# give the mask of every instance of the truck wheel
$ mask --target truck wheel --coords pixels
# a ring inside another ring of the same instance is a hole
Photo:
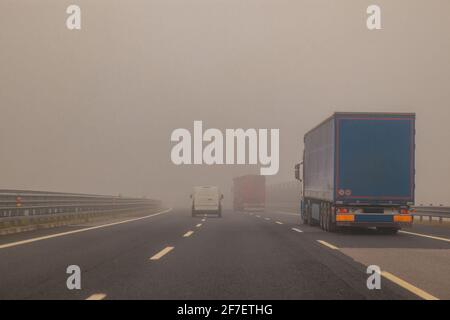
[[[332,220],[332,215],[329,210],[328,212],[327,210],[327,231],[330,232],[335,232],[336,230],[336,225]]]
[[[304,204],[302,207],[301,205],[300,212],[300,220],[301,224],[306,225],[308,224],[308,221],[307,220],[305,210],[306,212],[306,207]]]
[[[321,211],[319,215],[319,225],[322,230],[326,230],[325,223],[324,215],[322,211]]]
[[[315,226],[317,225],[317,221],[314,221],[313,217],[312,219],[312,205],[310,201],[308,204],[308,209],[307,213],[308,219],[308,224],[311,226]]]
[[[308,222],[305,217],[303,213],[301,213],[300,216],[300,220],[301,224],[306,225],[308,224]]]
[[[377,227],[377,231],[383,234],[389,235],[393,235],[398,233],[399,229],[394,227]]]

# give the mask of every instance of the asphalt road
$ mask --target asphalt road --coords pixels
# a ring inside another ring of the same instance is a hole
[[[225,211],[222,218],[210,217],[191,218],[189,210],[180,209],[117,224],[76,226],[31,232],[0,237],[0,299],[259,299],[418,299],[434,297],[442,299],[450,299],[450,238],[446,229],[417,227],[409,231],[418,234],[402,233],[396,236],[380,235],[370,231],[327,233],[318,228],[299,225],[297,216],[287,212],[245,213]],[[369,290],[366,285],[367,278],[366,267],[371,264],[378,265],[383,272],[380,290]],[[67,275],[66,268],[70,265],[78,265],[81,269],[81,290],[68,290],[66,286]],[[431,238],[422,235],[437,236]]]

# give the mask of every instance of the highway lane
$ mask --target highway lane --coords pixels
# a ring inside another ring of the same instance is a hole
[[[225,211],[223,217],[191,218],[189,210],[174,210],[167,213],[148,218],[0,249],[0,299],[7,299],[116,299],[350,299],[417,299],[416,295],[387,280],[383,280],[382,290],[367,290],[366,285],[365,262],[363,258],[355,259],[356,253],[343,252],[343,239],[339,242],[339,237],[353,237],[349,235],[327,234],[316,228],[298,226],[296,216],[268,212],[263,214],[268,220],[248,214]],[[82,290],[68,290],[66,286],[66,267],[72,264],[78,264],[82,270]],[[355,235],[353,243],[360,243],[363,248],[369,246],[359,241],[362,236],[367,244],[378,239],[386,246],[391,246],[399,240],[395,237],[382,238],[375,235]],[[425,250],[448,250],[448,243],[436,249],[435,240],[403,235],[413,239]],[[0,237],[1,244],[19,241],[36,235],[28,234]],[[443,295],[443,285],[429,288],[431,293]],[[335,250],[318,242],[319,238],[340,248]],[[389,269],[393,274],[407,278],[405,274]],[[54,234],[57,230],[48,230],[48,234]]]
[[[144,276],[136,274],[132,291],[123,296],[119,290],[131,283],[119,283],[112,291],[111,298],[126,298],[131,293],[133,298],[217,299],[349,299],[378,298],[394,299],[403,297],[414,298],[413,296],[394,286],[387,285],[381,292],[368,291],[366,287],[366,276],[360,264],[355,263],[343,255],[330,252],[315,243],[304,243],[299,235],[264,221],[255,221],[236,213],[226,212],[222,219],[208,218],[204,229],[187,241],[181,243],[175,248],[176,252],[155,264],[150,265]]]
[[[345,230],[335,233],[328,233],[323,231],[318,227],[299,225],[299,218],[297,214],[284,211],[270,210],[263,215],[280,220],[291,226],[298,226],[309,240],[321,239],[337,247],[343,253],[356,261],[365,265],[379,265],[381,268],[441,299],[450,299],[450,228],[446,226],[433,226],[421,224],[416,224],[411,228],[406,229],[397,235],[382,235],[373,230],[361,229]]]
[[[172,216],[172,211],[168,213],[148,218],[111,226],[34,242],[3,249],[0,249],[0,299],[48,299],[52,298],[69,299],[84,299],[88,292],[96,293],[97,287],[96,282],[107,276],[112,272],[118,271],[124,262],[140,261],[143,253],[147,256],[167,243],[166,233],[181,233],[184,229],[183,222]],[[78,265],[82,268],[82,290],[69,291],[66,287],[66,267],[73,264]],[[34,239],[37,235],[25,233],[11,237],[14,242],[26,239]],[[60,230],[48,230],[50,235],[66,232],[67,228]],[[2,240],[2,245],[8,243],[9,236],[4,236]],[[75,230],[84,230],[86,226],[71,228]],[[150,232],[152,241],[148,242],[148,232]],[[88,281],[93,274],[94,280]],[[42,232],[38,236],[43,236]],[[19,235],[23,239],[18,239]]]

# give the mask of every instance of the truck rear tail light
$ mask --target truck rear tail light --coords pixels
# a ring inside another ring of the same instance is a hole
[[[408,216],[395,215],[394,218],[394,222],[412,222],[412,216],[408,215]]]
[[[408,209],[401,209],[400,212],[400,214],[409,214],[409,213]]]
[[[354,215],[347,215],[343,214],[339,214],[337,215],[336,216],[336,221],[347,222],[353,222],[354,220]]]
[[[340,214],[343,213],[347,213],[350,211],[346,208],[338,208],[337,212]]]

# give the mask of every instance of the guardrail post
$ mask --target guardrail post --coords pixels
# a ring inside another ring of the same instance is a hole
[[[18,208],[22,206],[21,199],[20,195],[19,197],[18,195],[16,198],[16,207],[18,207]]]

